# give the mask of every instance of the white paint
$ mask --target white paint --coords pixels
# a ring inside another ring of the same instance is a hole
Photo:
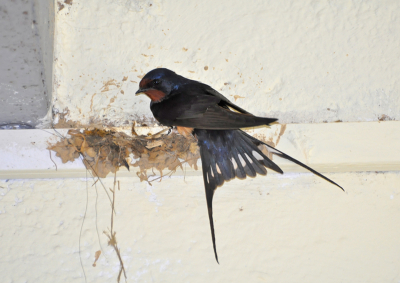
[[[383,114],[397,121],[400,117],[400,85],[397,80],[400,69],[400,2],[362,1],[320,2],[310,1],[249,1],[244,5],[242,1],[217,2],[209,0],[199,2],[187,1],[144,1],[122,0],[103,3],[93,0],[75,0],[56,13],[56,29],[54,70],[55,80],[54,106],[57,113],[70,112],[66,118],[86,124],[90,119],[119,126],[140,119],[152,119],[152,114],[149,109],[149,100],[143,96],[134,96],[140,77],[150,70],[159,66],[169,68],[184,76],[209,84],[240,106],[257,115],[277,117],[281,123],[302,123],[332,121],[377,121]],[[105,83],[112,80],[113,85],[105,89]]]
[[[147,187],[146,181],[141,183],[137,177],[118,177],[122,190],[117,190],[115,206],[118,213],[114,218],[114,228],[125,265],[129,282],[261,282],[300,282],[305,278],[310,282],[338,282],[390,282],[399,280],[398,265],[400,258],[400,227],[397,222],[400,217],[400,197],[391,199],[387,196],[399,194],[400,173],[339,173],[327,175],[346,187],[346,193],[312,174],[287,174],[295,178],[283,178],[278,174],[227,182],[217,190],[214,196],[214,213],[216,240],[220,264],[215,262],[212,246],[202,175],[176,178],[153,183],[152,189],[162,205],[155,211],[153,202],[142,196]],[[74,179],[38,179],[34,180],[0,180],[0,187],[10,187],[10,192],[0,201],[1,221],[6,229],[0,230],[0,253],[2,281],[6,282],[30,280],[56,282],[83,282],[83,274],[80,268],[78,243],[83,214],[86,204],[86,188],[89,188],[88,207],[81,240],[81,255],[88,282],[115,282],[118,274],[118,259],[112,248],[107,245],[108,240],[102,232],[110,228],[111,209],[109,201],[101,187],[97,186],[98,193],[96,218],[96,188],[91,186],[94,180]],[[100,249],[96,228],[96,221],[103,250],[96,267],[92,267],[95,252]],[[113,187],[113,178],[107,178],[102,180],[106,188]],[[17,206],[13,206],[15,198],[24,199]]]

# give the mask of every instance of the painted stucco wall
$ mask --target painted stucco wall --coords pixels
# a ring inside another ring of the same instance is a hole
[[[400,227],[397,222],[400,217],[399,173],[343,173],[327,174],[346,188],[347,193],[309,174],[292,173],[285,175],[271,174],[265,178],[229,182],[217,190],[214,202],[214,215],[220,266],[216,263],[213,254],[203,187],[201,176],[174,177],[152,185],[139,183],[137,177],[119,178],[121,190],[116,192],[114,227],[129,282],[398,282],[400,278]],[[102,233],[110,228],[111,207],[108,198],[98,182],[95,187],[92,180],[79,179],[17,180],[1,181],[0,219],[3,227],[0,232],[1,266],[2,282],[84,282],[81,259],[88,282],[115,282],[119,269],[119,262],[115,253],[107,244],[107,237]],[[103,252],[94,268],[95,252],[102,249]],[[113,178],[103,180],[106,188],[112,188]],[[87,202],[86,216],[80,237],[80,232]],[[79,254],[79,239],[82,248]]]
[[[112,125],[130,124],[132,120],[152,118],[148,99],[144,97],[133,97],[141,77],[151,69],[162,66],[171,69],[184,76],[204,82],[214,87],[240,106],[257,115],[277,117],[281,123],[299,123],[345,121],[371,121],[400,118],[400,36],[400,1],[340,1],[330,2],[308,1],[220,1],[147,1],[119,0],[115,1],[75,0],[58,6],[56,13],[56,30],[54,74],[56,86],[54,94],[54,113],[65,113],[62,117],[84,124],[96,122]],[[59,122],[57,114],[54,122]]]

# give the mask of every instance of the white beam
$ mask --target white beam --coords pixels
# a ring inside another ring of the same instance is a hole
[[[388,121],[386,122],[341,123],[307,124],[289,124],[281,136],[282,125],[275,125],[270,128],[251,129],[249,133],[259,138],[277,143],[276,148],[303,162],[321,172],[381,171],[400,171],[400,130],[400,121]],[[53,143],[58,139],[53,130],[49,129],[43,130],[37,129],[35,130],[6,130],[0,131],[0,178],[59,178],[82,177],[86,176],[86,171],[80,160],[62,165],[61,159],[51,152],[53,162],[50,158],[48,143]],[[302,168],[285,160],[276,159],[276,163],[281,167],[284,172],[306,172]],[[118,176],[136,176],[136,168],[131,168],[131,173],[122,168]],[[199,175],[202,173],[189,168],[185,173],[179,170],[174,174],[178,175],[189,174]],[[62,135],[66,135],[67,129],[59,130]],[[149,130],[145,128],[142,132]],[[54,168],[57,163],[57,170]]]

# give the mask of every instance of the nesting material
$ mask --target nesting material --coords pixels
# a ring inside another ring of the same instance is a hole
[[[129,169],[130,165],[134,167],[139,167],[137,174],[141,181],[148,181],[148,172],[153,172],[154,169],[158,170],[163,177],[163,170],[167,169],[171,173],[175,172],[178,167],[183,168],[182,166],[185,162],[194,167],[197,171],[197,161],[200,157],[197,143],[194,137],[186,138],[174,132],[164,135],[160,135],[150,138],[144,135],[140,136],[136,135],[130,136],[122,132],[96,129],[90,130],[80,130],[72,129],[68,131],[69,137],[62,138],[61,141],[54,144],[49,144],[48,149],[56,152],[56,156],[60,157],[63,163],[72,162],[81,156],[84,164],[88,170],[92,172],[93,176],[104,178],[110,173],[115,173],[122,165]]]

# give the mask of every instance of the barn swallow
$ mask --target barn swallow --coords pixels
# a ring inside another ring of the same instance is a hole
[[[265,145],[270,154],[271,153],[291,161],[303,167],[322,178],[344,190],[341,186],[308,166],[244,132],[241,128],[269,125],[278,119],[272,118],[257,117],[236,105],[210,86],[197,81],[185,78],[166,68],[158,68],[147,73],[141,80],[136,95],[145,94],[151,99],[150,108],[156,120],[165,126],[176,127],[179,133],[185,136],[194,135],[200,148],[203,175],[213,247],[216,260],[218,262],[215,240],[212,205],[213,196],[216,189],[224,184],[224,182],[235,178],[244,179],[248,176],[254,178],[257,174],[266,175],[268,168],[282,174],[282,170],[260,150],[259,146]]]

